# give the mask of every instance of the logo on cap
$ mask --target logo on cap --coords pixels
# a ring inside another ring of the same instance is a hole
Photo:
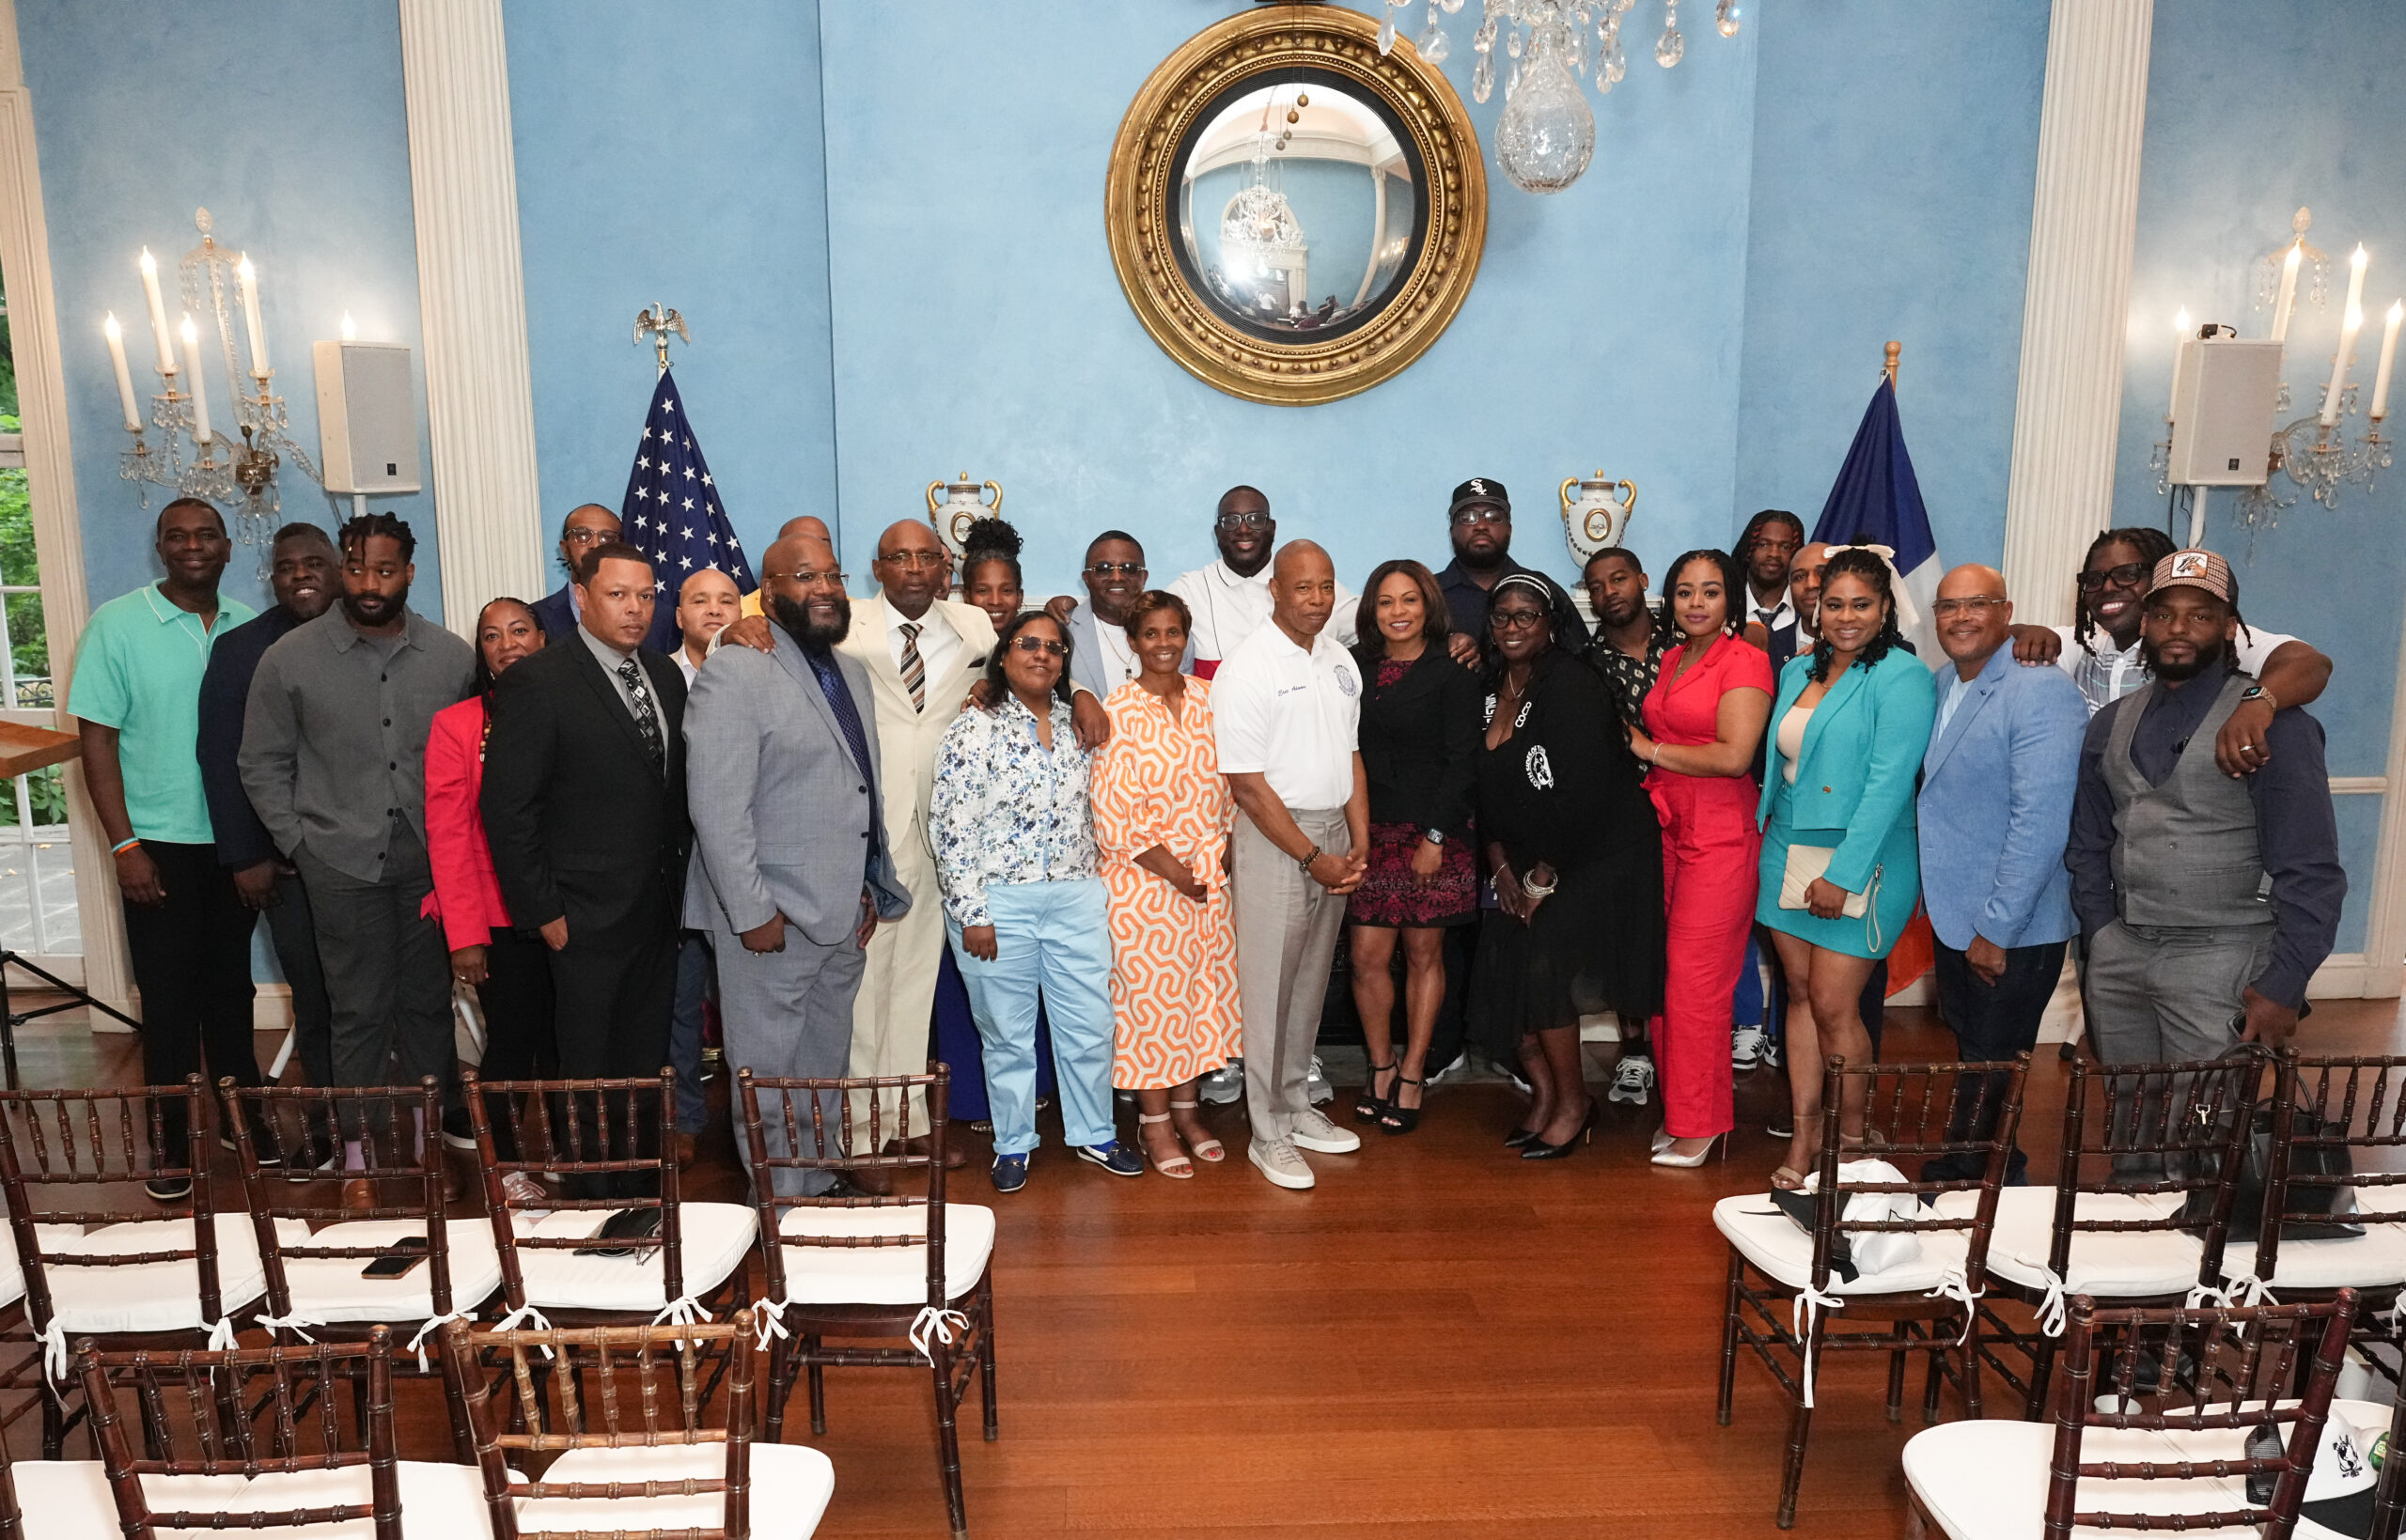
[[[2170,576],[2174,578],[2189,578],[2208,575],[2210,570],[2208,554],[2201,552],[2184,552],[2174,553]]]

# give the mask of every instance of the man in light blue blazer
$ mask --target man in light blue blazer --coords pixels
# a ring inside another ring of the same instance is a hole
[[[2001,574],[1988,567],[1968,564],[1945,575],[1932,608],[1939,644],[1948,659],[1933,672],[1939,706],[1923,768],[1917,808],[1924,901],[1937,942],[1935,969],[1941,1009],[1965,1062],[2002,1062],[2031,1049],[2060,973],[2069,940],[2077,930],[2064,858],[2087,711],[2079,690],[2062,671],[2017,667],[2008,647],[2012,610]],[[1976,1122],[1965,1108],[1956,1137],[1979,1137],[1993,1112],[1984,1104]],[[1981,1161],[1966,1155],[1929,1163],[1962,1165],[1939,1175],[1976,1177]],[[2025,1159],[2016,1148],[2008,1180],[2020,1181]]]

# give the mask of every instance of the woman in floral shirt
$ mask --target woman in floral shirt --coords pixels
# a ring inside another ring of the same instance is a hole
[[[996,1151],[992,1180],[1001,1193],[1021,1189],[1038,1139],[1034,1117],[1039,994],[1047,1010],[1066,1133],[1079,1156],[1119,1176],[1139,1175],[1141,1161],[1116,1139],[1111,1085],[1113,1030],[1108,910],[1089,804],[1091,755],[1079,746],[1070,712],[1069,639],[1058,622],[1040,611],[1021,615],[1002,629],[987,667],[986,706],[964,708],[945,735],[936,767],[930,817],[948,932],[981,1040]]]

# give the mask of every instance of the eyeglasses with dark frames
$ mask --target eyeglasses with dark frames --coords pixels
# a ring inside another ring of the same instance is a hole
[[[2108,568],[2084,571],[2078,575],[2078,585],[2085,592],[2096,592],[2109,585],[2129,588],[2139,587],[2153,570],[2150,563],[2125,563]]]
[[[1221,513],[1216,520],[1217,528],[1232,531],[1270,529],[1274,521],[1272,515],[1266,512]]]
[[[1057,658],[1066,656],[1069,650],[1068,645],[1061,640],[1036,636],[1023,633],[1012,638],[1011,646],[1018,651],[1032,654],[1041,651]]]
[[[1089,565],[1085,570],[1091,575],[1102,577],[1142,575],[1147,569],[1141,562],[1098,562]]]
[[[1488,616],[1491,630],[1497,632],[1532,630],[1552,618],[1542,610],[1494,610]]]

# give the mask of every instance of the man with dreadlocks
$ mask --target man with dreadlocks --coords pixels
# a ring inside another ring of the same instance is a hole
[[[2199,549],[2170,552],[2155,565],[2143,606],[2140,645],[2149,682],[2094,715],[2084,741],[2068,850],[2073,903],[2088,950],[2087,998],[2092,1042],[2109,1065],[2216,1058],[2242,1040],[2278,1048],[2297,1027],[2309,977],[2332,950],[2345,891],[2320,723],[2292,705],[2272,711],[2259,770],[2241,779],[2216,769],[2212,736],[2260,686],[2240,667],[2233,638],[2242,630],[2235,580],[2223,557]]]
[[[1791,568],[1805,541],[1805,529],[1797,516],[1789,510],[1767,508],[1751,517],[1732,551],[1748,583],[1744,617],[1763,626],[1775,670],[1798,650],[1796,640],[1800,612],[1790,585]]]
[[[2141,526],[2105,530],[2092,542],[2077,580],[2076,624],[2070,627],[2014,626],[2014,657],[2023,664],[2054,664],[2064,669],[2080,688],[2092,716],[2115,700],[2142,688],[2148,677],[2141,658],[2142,597],[2158,564],[2174,551],[2171,539],[2161,530]],[[2320,696],[2333,668],[2329,659],[2295,637],[2241,628],[2232,644],[2238,667],[2256,677],[2257,689],[2217,734],[2214,759],[2226,775],[2245,775],[2262,767],[2271,750],[2265,735],[2274,712],[2282,706],[2305,706]]]

